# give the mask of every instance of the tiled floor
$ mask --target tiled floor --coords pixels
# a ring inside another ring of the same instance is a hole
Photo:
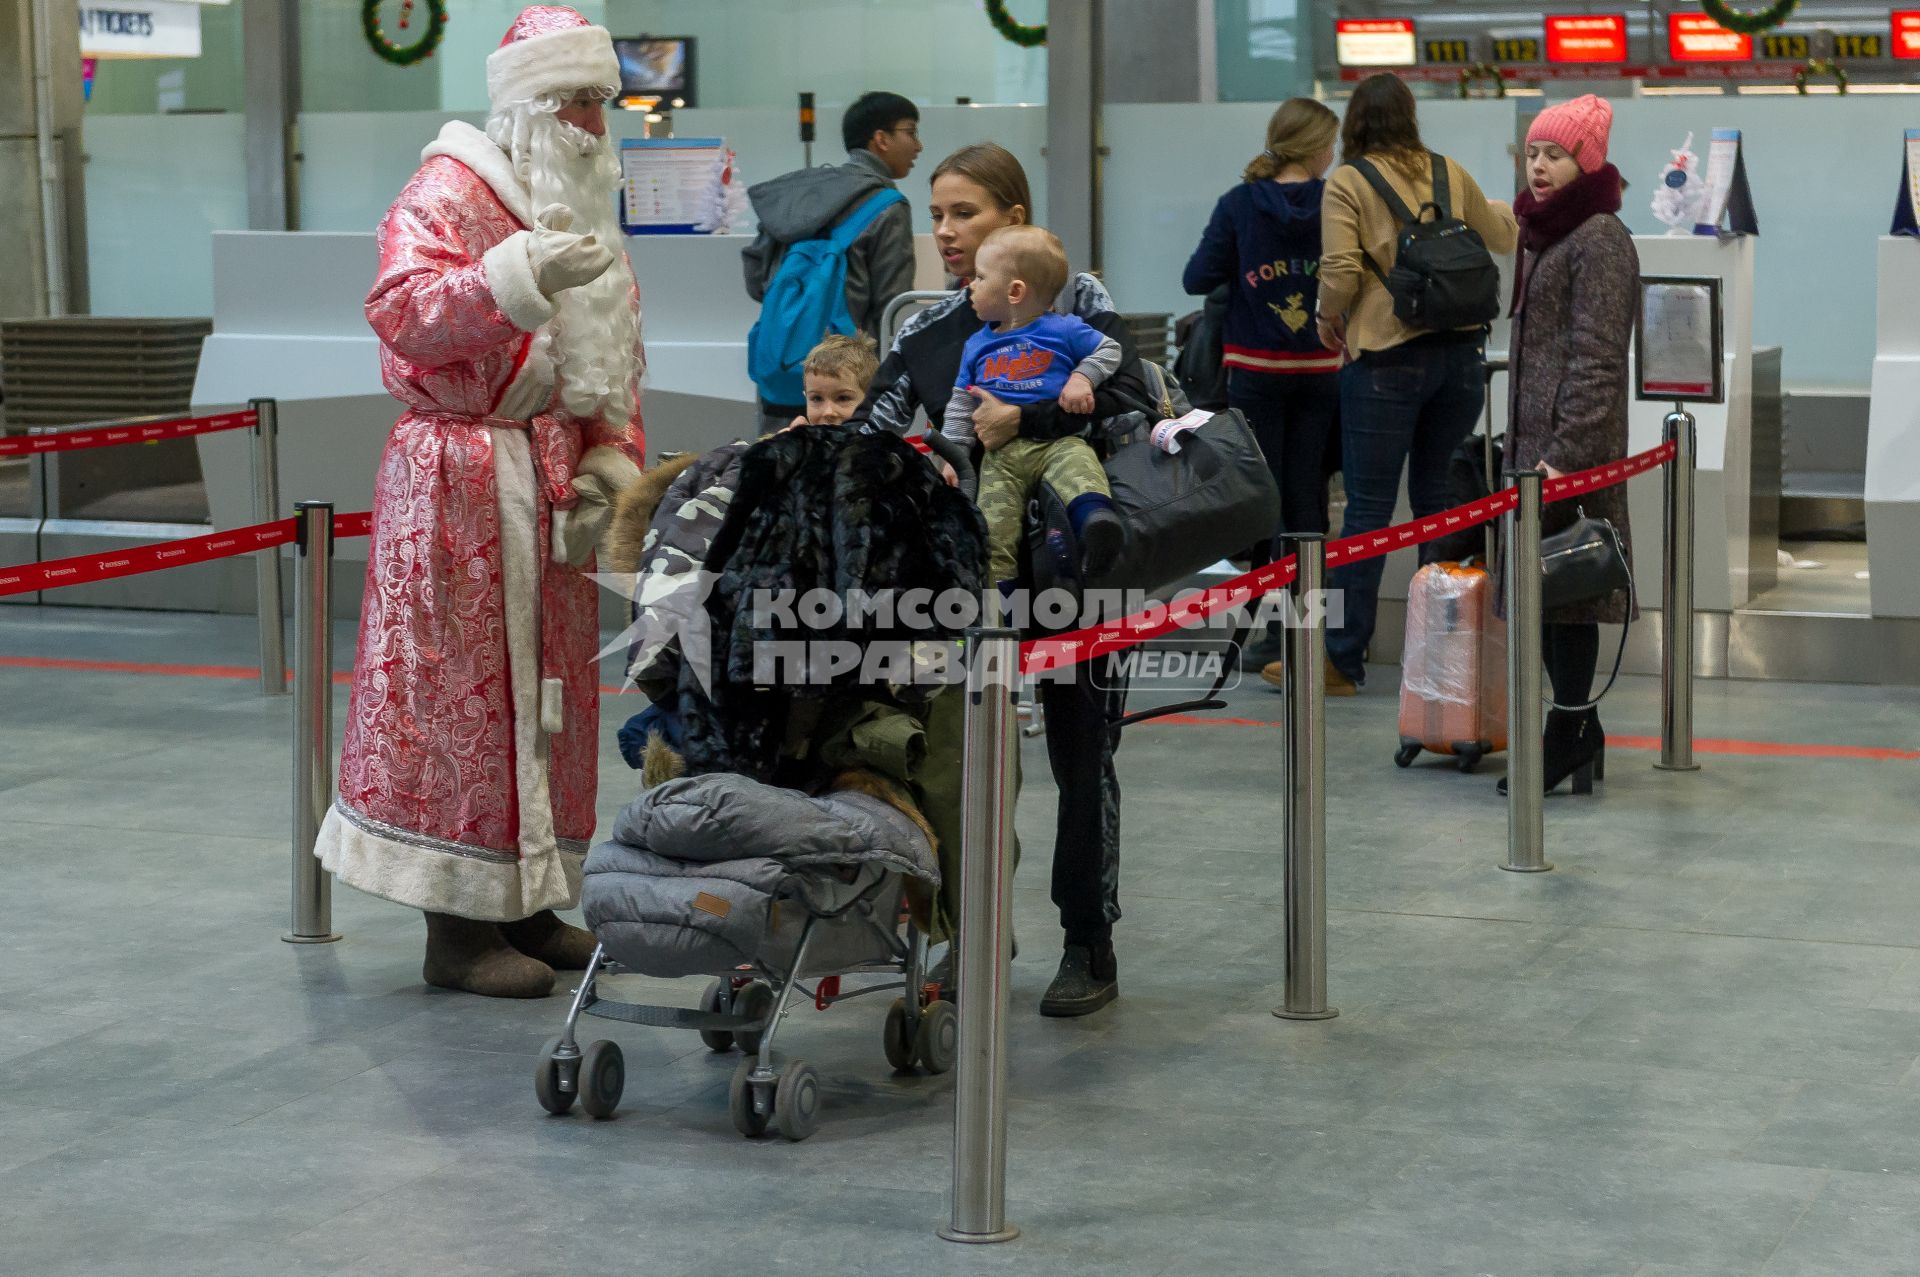
[[[628,1096],[616,1121],[545,1117],[531,1094],[533,1053],[558,1028],[563,1003],[493,1004],[420,986],[418,916],[344,890],[336,898],[337,946],[285,946],[290,703],[262,699],[249,681],[35,667],[21,658],[244,664],[247,620],[23,608],[0,611],[0,1274],[260,1275],[840,1273],[1605,1275],[1615,1277],[1909,1273],[1920,1260],[1920,691],[1701,682],[1701,738],[1896,748],[1908,757],[1774,757],[1703,751],[1698,775],[1656,773],[1648,750],[1616,747],[1600,796],[1547,802],[1550,875],[1503,874],[1504,811],[1486,775],[1393,766],[1392,668],[1359,698],[1329,704],[1330,986],[1338,1020],[1290,1024],[1267,1014],[1280,998],[1279,732],[1277,698],[1257,684],[1232,694],[1235,725],[1155,725],[1130,732],[1120,758],[1126,790],[1122,1000],[1088,1021],[1044,1022],[1033,1013],[1055,957],[1046,863],[1051,794],[1039,742],[1029,742],[1017,905],[1009,1212],[1023,1239],[979,1250],[939,1242],[951,1136],[950,1082],[888,1075],[872,1004],[798,1015],[785,1035],[829,1080],[823,1129],[805,1145],[741,1141],[725,1116],[732,1057],[710,1057],[690,1035],[608,1025],[627,1053]],[[1654,686],[1626,678],[1605,709],[1616,738],[1656,732]],[[627,704],[607,702],[603,816],[631,794],[611,738]]]

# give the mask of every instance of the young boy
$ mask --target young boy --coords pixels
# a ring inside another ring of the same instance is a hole
[[[878,367],[878,358],[873,340],[863,334],[850,336],[829,334],[809,352],[802,369],[805,400],[804,411],[791,425],[840,425],[845,423],[860,406]]]
[[[1057,399],[1064,410],[1084,414],[1094,410],[1094,388],[1118,370],[1120,345],[1076,316],[1054,313],[1048,308],[1068,279],[1067,257],[1058,238],[1041,227],[1022,224],[993,231],[977,251],[975,276],[969,287],[975,313],[985,323],[964,347],[959,374],[941,428],[946,438],[971,445],[974,440],[972,414],[978,403],[969,391],[977,387],[1012,405]],[[1114,509],[1101,464],[1086,440],[1072,437],[1047,441],[1015,439],[984,455],[977,500],[988,525],[991,579],[1004,591],[1013,589],[1024,514],[1030,493],[1044,481],[1063,501],[1081,551],[1081,578],[1087,582],[1110,570],[1124,543],[1124,527]]]

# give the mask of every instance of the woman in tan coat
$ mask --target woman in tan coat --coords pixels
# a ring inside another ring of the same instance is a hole
[[[1513,311],[1508,465],[1517,468],[1537,467],[1551,479],[1622,458],[1628,441],[1628,364],[1640,266],[1631,236],[1617,216],[1622,200],[1622,176],[1606,159],[1612,110],[1606,100],[1590,95],[1543,111],[1528,131],[1526,188],[1515,201],[1521,227],[1521,260]],[[1625,623],[1631,618],[1629,594],[1623,589],[1605,598],[1548,611],[1544,617],[1542,650],[1556,706],[1583,707],[1591,696],[1599,649],[1598,622]],[[1544,778],[1547,791],[1572,775],[1575,793],[1591,792],[1592,771],[1605,742],[1595,709],[1550,709],[1544,735]],[[1611,520],[1631,557],[1626,489],[1623,484],[1545,507],[1543,532],[1560,531],[1580,514]]]
[[[1361,82],[1348,106],[1341,131],[1345,164],[1328,181],[1322,215],[1323,245],[1317,297],[1322,343],[1347,355],[1340,386],[1342,453],[1347,499],[1343,536],[1376,532],[1391,523],[1403,469],[1415,518],[1446,509],[1448,459],[1472,431],[1484,407],[1484,326],[1435,332],[1411,327],[1399,321],[1383,278],[1395,265],[1400,221],[1353,162],[1368,160],[1410,210],[1434,201],[1434,157],[1421,142],[1412,93],[1397,77],[1382,74]],[[1334,569],[1329,584],[1344,595],[1344,622],[1328,634],[1327,695],[1352,695],[1365,677],[1364,657],[1374,631],[1383,560],[1374,558]],[[1470,174],[1452,160],[1445,160],[1450,214],[1464,221],[1495,255],[1513,252],[1518,235],[1513,213],[1505,204],[1487,201]]]

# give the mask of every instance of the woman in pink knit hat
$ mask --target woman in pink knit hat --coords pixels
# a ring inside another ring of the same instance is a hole
[[[1525,188],[1513,204],[1520,224],[1520,251],[1513,304],[1508,465],[1537,468],[1553,478],[1623,457],[1627,451],[1628,361],[1638,294],[1639,263],[1632,238],[1618,217],[1624,182],[1607,158],[1612,109],[1604,99],[1589,95],[1542,111],[1528,132]],[[1599,600],[1550,610],[1544,617],[1543,652],[1556,706],[1548,712],[1544,740],[1545,788],[1550,791],[1571,775],[1576,793],[1588,793],[1605,738],[1590,700],[1599,653],[1599,622],[1623,624],[1631,620],[1629,595],[1624,590]],[[1631,554],[1626,488],[1618,486],[1547,506],[1542,530],[1550,534],[1570,524],[1580,513],[1611,520]]]

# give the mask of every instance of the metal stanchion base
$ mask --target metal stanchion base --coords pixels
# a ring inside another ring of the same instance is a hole
[[[1554,866],[1550,863],[1543,863],[1536,866],[1524,866],[1504,863],[1499,866],[1504,871],[1519,873],[1537,873],[1553,871]]]
[[[936,1230],[937,1236],[946,1241],[964,1244],[984,1244],[1006,1242],[1020,1237],[1020,1229],[1016,1226],[1009,1225],[996,1232],[984,1233],[963,1232],[955,1229],[949,1225],[940,1227]]]
[[[341,934],[305,935],[286,933],[281,938],[283,942],[299,945],[326,944],[342,940]]]
[[[1653,769],[1672,772],[1692,772],[1701,770],[1701,765],[1697,763],[1683,764],[1670,764],[1657,761],[1652,764]]]
[[[1274,1008],[1272,1015],[1276,1017],[1289,1020],[1310,1021],[1326,1020],[1337,1017],[1340,1013],[1337,1009],[1329,1008],[1319,1011],[1293,1011],[1283,1008]]]

